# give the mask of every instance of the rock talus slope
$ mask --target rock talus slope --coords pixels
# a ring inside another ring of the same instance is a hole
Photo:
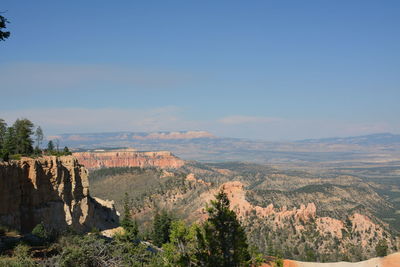
[[[118,223],[118,216],[112,202],[104,201],[90,197],[89,191],[88,171],[72,156],[56,157],[52,155],[38,158],[23,158],[18,161],[4,162],[0,163],[0,224],[7,225],[23,232],[29,232],[38,224],[42,222],[49,227],[59,230],[71,227],[77,231],[87,231],[95,227],[101,230],[115,227]]]

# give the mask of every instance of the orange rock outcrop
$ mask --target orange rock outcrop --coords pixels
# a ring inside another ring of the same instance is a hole
[[[257,216],[261,217],[265,217],[274,214],[277,222],[285,218],[293,216],[295,219],[300,220],[306,221],[316,216],[316,207],[314,203],[308,203],[306,207],[303,203],[298,209],[294,208],[288,211],[286,207],[276,211],[272,203],[265,208],[259,206],[255,206],[250,203],[246,200],[246,192],[242,183],[238,181],[233,181],[222,184],[221,188],[226,192],[231,203],[231,208],[236,211],[239,216],[246,216],[249,211],[254,210]]]
[[[166,169],[171,168],[178,168],[184,165],[184,161],[180,159],[174,155],[170,152],[166,151],[150,152],[141,152],[129,150],[119,150],[117,151],[106,151],[84,152],[78,152],[73,154],[78,160],[82,164],[89,169],[96,169],[104,167],[157,167]]]

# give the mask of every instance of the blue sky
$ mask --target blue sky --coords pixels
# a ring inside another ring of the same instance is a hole
[[[400,33],[400,1],[339,0],[335,1],[101,1],[30,1],[2,0],[0,9],[9,20],[10,39],[0,43],[0,88],[1,96],[0,117],[12,122],[19,117],[27,117],[44,128],[46,133],[117,131],[206,130],[217,135],[275,140],[288,140],[321,137],[355,135],[382,132],[400,133]]]

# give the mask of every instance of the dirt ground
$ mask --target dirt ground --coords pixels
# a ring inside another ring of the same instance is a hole
[[[365,261],[352,263],[348,262],[323,263],[304,262],[288,260],[284,260],[284,267],[400,267],[400,252],[398,252],[387,256],[383,258],[373,258]],[[272,267],[274,266],[269,264],[265,264],[261,267]]]

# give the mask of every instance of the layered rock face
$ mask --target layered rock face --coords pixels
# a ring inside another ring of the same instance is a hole
[[[72,154],[79,160],[79,162],[89,169],[95,169],[105,167],[157,167],[166,169],[171,168],[178,168],[184,165],[184,161],[175,156],[170,152],[166,151],[152,152],[139,152],[131,150],[120,150],[116,151],[111,151],[103,152],[105,151],[95,152],[81,152]]]
[[[0,223],[17,229],[23,232],[29,232],[38,224],[42,222],[48,227],[60,230],[70,227],[80,232],[87,231],[95,227],[101,230],[116,227],[118,223],[118,216],[112,202],[103,201],[90,197],[89,192],[88,171],[72,156],[57,157],[53,156],[47,156],[36,159],[30,158],[23,158],[19,161],[5,162],[0,163]]]

